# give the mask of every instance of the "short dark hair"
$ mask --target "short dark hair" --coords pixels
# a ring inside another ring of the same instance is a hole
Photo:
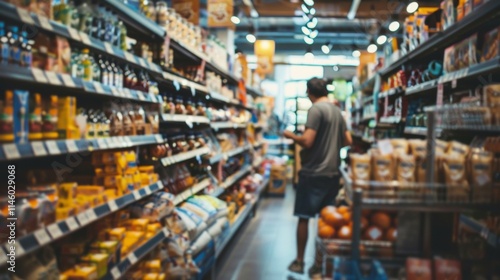
[[[309,94],[314,96],[318,98],[320,97],[327,96],[328,92],[326,87],[326,83],[327,82],[322,79],[318,78],[313,78],[307,81],[307,89]]]

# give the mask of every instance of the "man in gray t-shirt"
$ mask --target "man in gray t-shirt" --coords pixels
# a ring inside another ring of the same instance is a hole
[[[284,131],[284,136],[293,140],[304,148],[301,152],[302,168],[299,173],[299,182],[297,188],[294,213],[299,219],[297,230],[297,257],[288,268],[291,272],[303,273],[304,267],[304,254],[308,236],[308,224],[309,218],[314,218],[324,206],[332,205],[339,190],[339,182],[340,150],[343,146],[350,145],[352,141],[350,134],[347,130],[345,121],[339,108],[327,98],[326,81],[316,78],[307,81],[307,93],[313,105],[309,110],[306,125],[306,129],[301,137],[288,131]],[[310,276],[321,273],[321,269],[316,262],[309,271]]]

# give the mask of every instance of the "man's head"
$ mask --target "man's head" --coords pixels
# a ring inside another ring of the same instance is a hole
[[[312,102],[314,102],[318,99],[322,97],[328,96],[328,92],[326,87],[326,83],[324,80],[317,78],[311,78],[307,83],[307,93]]]

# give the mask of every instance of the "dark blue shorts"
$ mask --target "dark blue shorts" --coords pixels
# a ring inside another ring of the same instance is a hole
[[[335,199],[339,191],[339,184],[340,176],[330,177],[321,177],[309,176],[305,174],[299,174],[299,181],[296,192],[294,215],[303,218],[313,218],[320,213],[321,209],[329,205],[334,205]]]

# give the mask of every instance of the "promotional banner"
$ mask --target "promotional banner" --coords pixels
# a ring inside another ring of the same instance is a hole
[[[260,75],[272,74],[273,70],[273,62],[275,50],[275,41],[271,40],[257,40],[254,45],[254,52],[257,58],[257,67],[255,71]]]
[[[198,0],[172,0],[172,6],[175,10],[179,14],[190,22],[196,25],[199,25],[200,13],[200,1]]]
[[[233,0],[208,0],[207,8],[208,16],[208,27],[232,27],[235,25],[231,22],[231,18],[233,14]]]

